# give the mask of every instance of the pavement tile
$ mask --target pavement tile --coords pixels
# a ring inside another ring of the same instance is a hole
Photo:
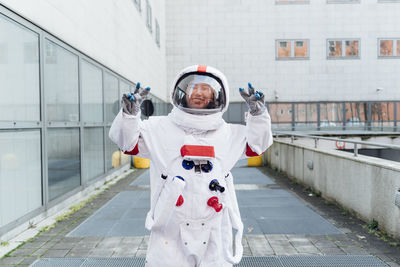
[[[110,248],[108,249],[103,248],[99,249],[98,249],[95,248],[90,251],[89,257],[111,257],[111,256],[113,253],[113,249]]]
[[[146,250],[140,249],[136,252],[135,258],[136,257],[146,257]]]
[[[31,264],[39,258],[37,257],[28,257],[24,258],[22,262],[20,262],[18,266],[23,265],[29,265]]]
[[[92,249],[71,249],[66,255],[66,257],[72,257],[85,258],[90,256]]]
[[[263,256],[272,255],[275,253],[274,252],[264,235],[247,235],[246,238],[248,242],[251,251],[254,257],[255,256]]]
[[[32,254],[32,253],[38,249],[39,248],[19,248],[10,253],[10,256],[14,256],[12,257],[19,256],[28,256]]]
[[[68,254],[68,252],[71,250],[69,249],[50,249],[44,253],[43,257],[50,258],[57,257],[55,258],[64,257]]]
[[[326,247],[328,248],[320,248],[321,253],[324,255],[345,255],[348,254],[339,248],[332,248]]]
[[[17,256],[19,257],[6,257],[0,260],[0,264],[10,265],[14,265],[19,263],[25,258],[21,256]]]
[[[118,246],[121,242],[122,241],[122,237],[108,237],[110,238],[105,238],[97,244],[96,248],[104,248],[102,249],[110,248],[114,248]]]
[[[267,239],[268,240],[288,240],[287,236],[283,234],[265,234],[265,236]]]
[[[34,252],[30,255],[35,256],[41,257],[39,256],[41,256],[48,250],[50,249],[48,248],[40,248]]]
[[[22,246],[20,247],[26,249],[31,248],[35,248],[37,249],[41,247],[46,243],[48,242],[46,241],[37,241],[32,242],[28,242],[26,243]]]
[[[72,249],[77,243],[64,242],[62,241],[58,243],[53,246],[52,249]]]

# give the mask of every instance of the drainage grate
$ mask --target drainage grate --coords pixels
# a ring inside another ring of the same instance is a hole
[[[281,263],[282,261],[282,266],[289,267],[312,267],[317,266],[332,267],[378,267],[389,266],[375,257],[370,255],[328,255],[326,256],[279,256]]]
[[[242,261],[235,267],[317,267],[387,267],[388,265],[371,255],[331,255],[327,256],[280,256],[258,257],[243,257]],[[36,261],[30,267],[113,267],[145,267],[145,258],[73,258],[47,258]]]
[[[234,266],[241,267],[279,267],[283,266],[280,262],[278,257],[274,256],[269,256],[271,257],[243,257],[241,261],[238,265],[234,265]]]
[[[31,266],[40,267],[76,267],[80,266],[84,263],[86,259],[78,258],[43,258],[45,259],[40,259],[34,262]]]

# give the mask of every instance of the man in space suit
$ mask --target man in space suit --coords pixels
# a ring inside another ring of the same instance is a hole
[[[248,90],[239,89],[249,108],[246,126],[226,123],[221,116],[227,110],[229,102],[229,88],[225,76],[219,71],[209,66],[196,65],[184,69],[177,76],[173,84],[171,95],[171,102],[174,107],[168,116],[156,116],[144,121],[140,121],[140,104],[151,88],[140,91],[139,85],[133,94],[124,95],[122,101],[123,107],[115,119],[110,130],[109,137],[126,153],[151,158],[150,176],[151,198],[151,208],[147,215],[145,225],[151,232],[146,259],[146,266],[151,267],[169,266],[180,267],[209,266],[218,267],[231,266],[241,260],[243,249],[241,242],[243,229],[233,183],[233,178],[230,170],[241,157],[260,155],[273,143],[270,117],[264,103],[264,93],[254,90],[250,83]],[[237,231],[233,240],[232,228]]]

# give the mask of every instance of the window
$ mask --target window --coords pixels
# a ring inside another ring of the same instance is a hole
[[[276,0],[276,4],[300,4],[309,3],[309,0]]]
[[[38,34],[7,18],[0,15],[0,103],[0,121],[40,121],[40,116],[39,65],[39,38]]]
[[[341,3],[345,4],[350,3],[360,3],[360,0],[327,0],[327,3]]]
[[[276,41],[277,51],[277,59],[307,59],[309,55],[308,52],[308,40],[278,40]]]
[[[107,72],[105,72],[104,77],[104,91],[105,113],[105,122],[112,122],[119,111],[119,97],[118,78],[115,76]]]
[[[133,0],[134,3],[139,12],[141,12],[141,0]]]
[[[81,77],[82,99],[82,120],[85,122],[103,122],[103,91],[102,70],[94,65],[90,63],[85,60],[82,60],[81,67]]]
[[[400,39],[379,39],[379,57],[400,57]]]
[[[157,44],[159,48],[160,46],[160,30],[159,25],[157,20],[155,20],[155,25],[156,35],[155,39],[156,37],[155,41],[156,39],[156,44]]]
[[[146,2],[146,15],[147,13],[146,20],[146,24],[150,32],[152,32],[152,10],[149,2],[147,0]]]
[[[53,128],[48,130],[48,145],[47,149],[48,163],[48,181],[49,199],[52,200],[59,196],[72,190],[80,185],[80,148],[79,129],[73,128]]]
[[[352,39],[354,40],[328,40],[327,43],[328,54],[328,58],[359,58],[359,45],[360,41],[356,39]]]
[[[45,40],[45,54],[46,56],[44,68],[44,80],[47,111],[47,117],[48,121],[65,121],[75,122],[79,121],[79,93],[78,89],[79,85],[78,78],[78,56],[72,53],[66,49],[47,39]]]

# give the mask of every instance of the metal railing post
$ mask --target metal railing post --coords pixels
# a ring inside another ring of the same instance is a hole
[[[356,142],[354,145],[354,156],[357,157],[358,155],[358,147]]]

